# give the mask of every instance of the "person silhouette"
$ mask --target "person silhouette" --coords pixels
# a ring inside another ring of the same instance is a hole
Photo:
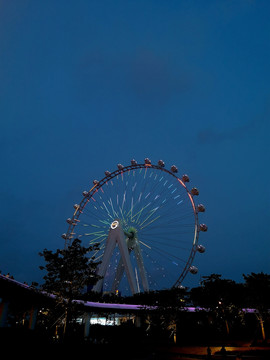
[[[221,356],[222,354],[222,359],[225,359],[227,355],[227,352],[225,347],[223,345],[220,351]]]

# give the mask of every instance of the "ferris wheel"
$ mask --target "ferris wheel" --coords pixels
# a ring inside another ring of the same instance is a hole
[[[67,219],[68,227],[67,233],[62,235],[67,247],[73,239],[78,238],[85,244],[92,245],[99,243],[99,249],[91,254],[99,264],[98,273],[101,278],[92,290],[100,292],[120,292],[124,294],[132,294],[143,291],[158,290],[175,286],[181,286],[185,276],[189,273],[196,274],[199,270],[192,265],[195,254],[205,252],[205,247],[198,244],[199,232],[207,232],[207,225],[199,223],[198,214],[205,211],[205,207],[201,204],[196,205],[194,199],[200,193],[195,186],[189,190],[187,186],[190,178],[185,174],[178,178],[178,170],[175,165],[171,166],[170,170],[166,169],[164,161],[160,160],[154,165],[147,157],[143,163],[138,164],[135,160],[131,160],[131,165],[125,166],[119,164],[114,172],[105,171],[105,176],[100,180],[94,180],[90,190],[84,191],[81,203],[73,205],[75,210],[73,216]]]

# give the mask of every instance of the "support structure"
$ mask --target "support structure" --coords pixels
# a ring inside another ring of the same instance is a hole
[[[98,271],[98,275],[102,277],[93,288],[93,291],[101,292],[103,287],[104,279],[109,263],[116,245],[118,245],[121,257],[117,268],[115,278],[112,287],[112,291],[116,291],[119,285],[125,270],[127,277],[128,281],[132,294],[139,292],[138,279],[136,280],[135,274],[131,263],[130,254],[132,250],[134,251],[144,291],[149,291],[149,288],[140,247],[139,242],[134,232],[128,233],[124,232],[119,221],[115,220],[111,224],[104,252],[102,262],[100,266]]]
[[[29,313],[29,326],[28,324],[29,329],[34,330],[36,325],[38,310],[37,308],[32,308]]]
[[[84,316],[84,335],[85,339],[89,338],[90,330],[90,325],[91,315],[93,314],[89,313],[85,313]]]
[[[0,327],[5,327],[6,325],[8,315],[8,311],[9,303],[6,301],[2,301],[4,300],[0,299]]]
[[[149,291],[149,287],[145,269],[142,256],[140,247],[139,242],[137,237],[133,235],[134,236],[129,236],[126,240],[127,245],[129,254],[133,251],[134,252],[138,267],[143,289],[145,292]],[[112,287],[112,291],[115,292],[119,286],[120,283],[125,269],[124,264],[123,257],[121,257],[121,258],[118,265],[115,277]],[[138,280],[137,283],[137,291],[139,292]]]

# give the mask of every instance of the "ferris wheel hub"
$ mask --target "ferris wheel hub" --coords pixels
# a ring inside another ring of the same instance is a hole
[[[111,224],[111,226],[110,226],[112,230],[116,229],[119,225],[119,221],[118,220],[114,220]]]
[[[74,205],[75,212],[72,217],[67,219],[68,229],[62,236],[65,240],[65,246],[69,245],[74,236],[78,238],[88,237],[91,245],[97,242],[102,244],[98,252],[93,255],[100,262],[99,271],[103,278],[94,288],[99,291],[103,288],[113,291],[119,288],[122,277],[122,287],[129,285],[131,292],[149,291],[150,287],[154,289],[160,286],[158,280],[164,287],[165,277],[171,276],[174,286],[179,286],[188,273],[197,274],[198,268],[191,266],[195,253],[205,253],[205,247],[198,244],[198,235],[208,230],[207,225],[199,223],[198,215],[205,212],[205,207],[201,204],[196,205],[195,197],[199,195],[199,190],[195,187],[188,189],[187,184],[190,180],[188,175],[177,176],[178,169],[174,164],[166,170],[164,160],[159,160],[155,165],[149,158],[145,158],[143,163],[138,163],[135,159],[131,159],[131,165],[125,166],[120,163],[117,164],[117,170],[111,172],[107,170],[104,177],[100,180],[94,180],[89,190],[83,192],[83,198],[80,203]],[[185,252],[187,261],[178,256],[179,248]],[[162,277],[153,278],[158,272],[162,273]],[[173,226],[178,227],[177,237]],[[172,270],[171,266],[177,266],[177,271]],[[190,237],[193,245],[189,246]]]
[[[133,227],[129,227],[125,232],[124,230],[124,234],[130,239],[134,239],[133,238],[137,237],[137,229]]]

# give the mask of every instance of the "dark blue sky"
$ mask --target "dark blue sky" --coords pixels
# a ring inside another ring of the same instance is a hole
[[[38,252],[45,248],[54,249],[64,246],[61,234],[67,230],[66,218],[72,216],[74,203],[81,201],[82,191],[90,187],[92,180],[103,178],[105,170],[115,171],[117,163],[128,164],[133,157],[140,163],[147,156],[155,163],[161,158],[169,165],[176,164],[180,173],[188,173],[193,185],[200,189],[199,202],[205,204],[207,212],[200,217],[209,227],[208,233],[202,235],[200,241],[208,251],[203,255],[197,255],[194,263],[201,272],[193,278],[190,274],[185,283],[198,285],[199,277],[220,272],[224,277],[242,281],[242,273],[269,271],[270,240],[269,235],[270,216],[269,212],[270,194],[269,189],[270,71],[270,2],[266,0],[210,1],[152,1],[24,0],[0,1],[0,57],[1,185],[0,190],[1,214],[0,268],[3,273],[11,272],[18,281],[40,281],[43,274],[38,268],[41,262]]]

